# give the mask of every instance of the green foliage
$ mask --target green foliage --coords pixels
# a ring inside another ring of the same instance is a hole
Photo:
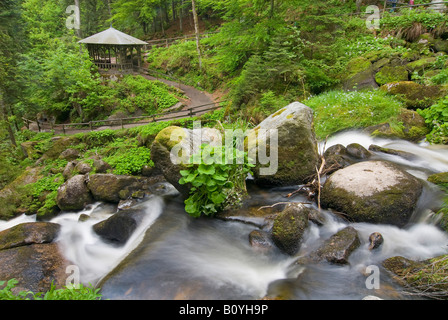
[[[201,215],[212,216],[228,206],[238,205],[241,201],[246,191],[245,184],[245,180],[253,165],[249,163],[246,153],[236,148],[228,150],[224,147],[213,147],[209,145],[202,145],[199,153],[192,156],[191,163],[187,165],[187,169],[180,172],[182,176],[179,182],[181,184],[191,184],[190,197],[185,200],[185,209],[187,213],[193,217],[200,217]]]
[[[33,197],[37,198],[41,197],[44,192],[48,191],[52,192],[53,191],[57,191],[58,188],[64,183],[64,179],[61,173],[58,174],[46,176],[38,180],[37,182],[27,185],[27,189],[28,187],[30,191],[30,193]]]
[[[120,175],[135,175],[139,174],[144,166],[148,166],[153,167],[154,163],[152,162],[151,157],[150,150],[145,147],[139,147],[135,148],[132,148],[125,151],[118,152],[114,155],[104,159],[108,163],[115,168],[113,173]]]
[[[107,130],[93,131],[87,133],[83,133],[77,134],[74,136],[79,139],[82,142],[87,144],[90,148],[103,146],[109,143],[114,141],[116,137],[116,131],[115,131],[111,129],[105,129]]]
[[[15,294],[13,290],[19,282],[15,279],[10,279],[8,282],[0,281],[0,287],[4,287],[0,291],[0,300],[101,300],[102,295],[100,293],[100,289],[96,289],[91,286],[85,286],[80,283],[78,288],[74,286],[71,288],[65,287],[57,290],[52,282],[51,287],[47,292],[41,292],[35,293],[31,291],[21,291]]]
[[[327,136],[342,130],[352,128],[362,128],[386,122],[388,122],[392,125],[398,125],[396,118],[403,107],[402,103],[380,90],[371,91],[349,92],[335,90],[307,99],[304,103],[314,110],[316,135],[320,139],[325,139]]]
[[[386,30],[392,30],[395,32],[402,31],[412,27],[416,24],[421,24],[425,31],[430,31],[435,29],[439,27],[443,27],[448,21],[448,19],[445,14],[438,12],[430,10],[420,9],[416,9],[412,10],[409,10],[406,14],[396,15],[386,12],[380,21],[381,25],[381,29]]]
[[[427,136],[427,140],[432,143],[443,144],[448,144],[448,96],[443,99],[441,99],[435,104],[428,108],[421,110],[422,109],[416,110],[425,118],[425,122],[431,127],[431,132]]]

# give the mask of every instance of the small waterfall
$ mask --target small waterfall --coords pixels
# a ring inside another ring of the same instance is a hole
[[[97,203],[78,213],[63,213],[50,221],[61,225],[61,231],[57,240],[67,259],[79,268],[82,282],[86,284],[94,284],[103,276],[111,270],[131,251],[139,244],[145,232],[158,217],[162,213],[164,206],[164,202],[162,198],[154,195],[151,199],[135,207],[136,208],[145,212],[145,217],[126,244],[121,247],[117,247],[103,241],[99,236],[95,234],[92,228],[93,225],[111,216],[116,210],[116,206],[110,206]],[[80,222],[78,218],[82,215],[86,215],[90,217],[86,221]]]

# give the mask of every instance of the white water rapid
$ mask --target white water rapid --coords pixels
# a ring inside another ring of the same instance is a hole
[[[448,235],[437,227],[432,209],[441,204],[443,194],[437,187],[424,181],[431,173],[448,171],[448,147],[430,146],[424,143],[414,144],[406,141],[374,138],[353,130],[334,136],[326,142],[325,148],[338,144],[358,143],[368,149],[371,144],[412,153],[416,157],[411,161],[397,156],[376,152],[375,158],[393,161],[424,182],[425,188],[410,225],[405,228],[364,223],[348,223],[327,211],[322,211],[327,218],[325,224],[321,226],[311,223],[300,251],[296,257],[289,257],[275,250],[265,253],[257,251],[248,243],[249,233],[257,228],[254,223],[190,218],[183,209],[183,203],[178,199],[153,196],[138,207],[146,213],[145,218],[126,245],[117,247],[102,241],[92,230],[93,225],[115,213],[116,206],[97,203],[78,213],[62,213],[51,221],[62,225],[58,241],[67,258],[80,268],[82,283],[100,284],[104,298],[114,299],[259,299],[267,294],[278,295],[290,299],[361,299],[370,294],[385,299],[407,299],[385,272],[381,272],[381,290],[371,290],[366,287],[366,266],[380,266],[384,259],[398,255],[417,260],[430,258],[447,253]],[[349,224],[357,230],[360,236],[361,246],[350,256],[350,265],[342,266],[323,264],[291,267],[292,261],[316,248],[326,239]],[[307,201],[300,197],[289,200],[284,197],[290,190],[278,188],[270,190],[253,189],[251,207],[258,207],[282,201]],[[368,236],[374,232],[380,232],[385,240],[378,250],[368,251]],[[34,221],[35,216],[22,216],[8,222],[0,222],[0,231],[9,228],[16,224]],[[91,217],[85,222],[77,222],[82,213]]]

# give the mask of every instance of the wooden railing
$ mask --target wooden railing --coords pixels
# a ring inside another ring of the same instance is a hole
[[[70,131],[75,131],[79,132],[88,131],[93,131],[98,128],[103,127],[119,129],[124,129],[126,125],[138,126],[154,122],[158,122],[192,118],[199,115],[222,108],[223,107],[222,103],[227,101],[221,101],[213,103],[202,105],[173,112],[169,112],[137,117],[131,117],[106,120],[99,120],[82,123],[58,124],[54,124],[50,122],[34,121],[23,117],[22,119],[29,130],[32,124],[36,124],[38,131],[53,131],[57,133],[69,134]]]
[[[192,34],[193,35],[185,35],[181,37],[168,38],[164,39],[160,39],[145,41],[148,43],[144,48],[145,50],[149,50],[153,48],[154,47],[168,47],[174,43],[179,40],[191,40],[195,39],[196,35]],[[218,33],[218,31],[214,31],[214,32],[201,33],[199,38],[206,38],[213,34]]]

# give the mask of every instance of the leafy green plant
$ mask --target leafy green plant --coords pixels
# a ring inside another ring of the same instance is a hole
[[[110,157],[103,159],[108,163],[114,168],[114,173],[120,175],[135,175],[140,173],[143,167],[143,166],[147,165],[153,167],[154,163],[152,162],[151,157],[150,150],[145,147],[137,147],[131,148],[123,152],[118,152],[114,155]]]
[[[246,153],[236,148],[227,151],[225,147],[215,147],[203,144],[199,153],[192,156],[191,163],[187,165],[187,169],[180,172],[182,176],[179,182],[181,184],[189,184],[192,186],[190,190],[190,197],[185,200],[185,211],[193,217],[200,217],[201,215],[212,216],[227,207],[238,205],[242,200],[246,193],[245,179],[253,166],[249,161]],[[242,164],[237,163],[243,160]],[[193,163],[200,163],[199,165]]]
[[[422,110],[420,109],[416,111],[425,118],[426,123],[430,126],[432,130],[427,136],[428,141],[432,143],[437,143],[448,144],[448,96],[440,100],[435,104],[428,108]]]
[[[66,287],[57,290],[52,282],[51,287],[47,292],[41,292],[35,293],[31,291],[21,291],[15,294],[13,290],[19,282],[15,279],[11,279],[7,281],[0,281],[0,287],[4,286],[0,291],[0,300],[100,300],[102,296],[100,293],[100,289],[96,289],[91,286],[85,286],[81,284],[77,287],[70,288]]]

